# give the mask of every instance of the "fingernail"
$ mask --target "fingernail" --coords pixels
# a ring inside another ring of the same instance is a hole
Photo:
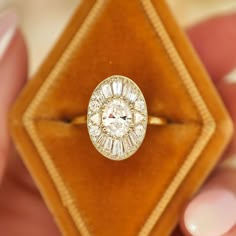
[[[236,82],[236,68],[233,70],[228,74],[224,77],[224,81],[227,83],[231,84],[235,84]]]
[[[17,26],[18,20],[16,13],[13,11],[8,11],[0,15],[0,61],[2,60],[12,41],[12,40],[14,37]]]
[[[233,193],[223,189],[219,189],[215,190],[209,190],[198,195],[189,205],[186,210],[184,217],[185,226],[191,235],[196,236],[219,236],[223,235],[233,228],[236,222],[236,198]]]

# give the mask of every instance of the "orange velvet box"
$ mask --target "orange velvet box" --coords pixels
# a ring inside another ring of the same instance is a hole
[[[177,223],[184,205],[200,187],[222,154],[230,138],[232,131],[231,121],[216,91],[183,32],[177,25],[164,0],[84,0],[77,11],[60,39],[38,72],[19,97],[11,113],[11,131],[18,150],[37,184],[63,235],[68,236],[146,236],[150,235],[161,236],[170,235]],[[115,74],[125,75],[135,81],[142,91],[146,100],[149,114],[153,116],[160,116],[168,119],[168,124],[162,126],[148,125],[145,139],[139,150],[129,159],[118,162],[103,157],[94,147],[89,138],[86,124],[76,125],[71,122],[75,117],[86,115],[89,99],[95,87],[104,79]]]

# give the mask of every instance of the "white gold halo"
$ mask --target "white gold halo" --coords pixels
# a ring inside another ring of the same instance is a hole
[[[102,81],[95,89],[90,99],[88,108],[87,123],[89,135],[92,142],[96,149],[104,156],[112,160],[123,160],[128,158],[134,154],[140,147],[145,137],[148,119],[147,108],[143,94],[137,85],[130,79],[126,77],[118,75],[114,75]]]

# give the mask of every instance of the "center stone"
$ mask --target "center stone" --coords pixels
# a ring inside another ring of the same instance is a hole
[[[108,103],[105,107],[102,116],[102,121],[103,125],[109,134],[118,138],[124,136],[129,130],[130,126],[132,122],[132,114],[130,108],[126,102],[121,100],[116,99]]]

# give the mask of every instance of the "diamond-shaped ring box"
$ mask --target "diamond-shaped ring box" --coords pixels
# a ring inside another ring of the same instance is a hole
[[[230,137],[232,130],[232,124],[220,98],[184,34],[178,26],[163,0],[84,0],[60,39],[34,78],[26,87],[16,103],[11,114],[11,131],[17,147],[26,165],[30,171],[64,236],[143,236],[152,235],[163,236],[170,235],[180,216],[182,208],[199,188],[220,157]],[[118,74],[129,77],[139,86],[146,100],[149,116],[164,117],[170,122],[165,126],[148,125],[145,139],[138,151],[129,159],[122,161],[112,161],[102,156],[94,147],[89,137],[86,124],[76,125],[70,121],[79,116],[86,116],[90,96],[97,85],[107,77]]]

